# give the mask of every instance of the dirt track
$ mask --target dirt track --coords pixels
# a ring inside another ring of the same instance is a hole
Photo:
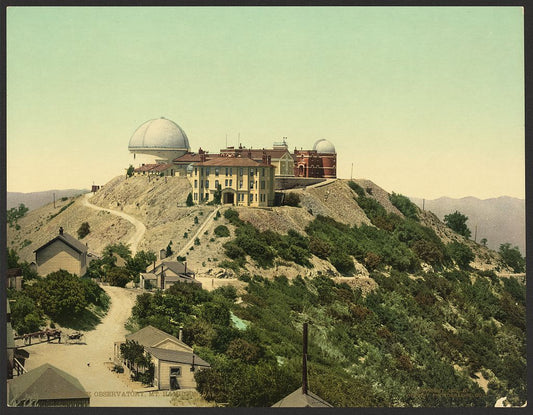
[[[90,406],[137,406],[152,407],[170,406],[170,396],[150,396],[146,394],[139,396],[130,396],[134,391],[131,386],[120,380],[116,374],[110,371],[106,364],[112,360],[115,341],[123,340],[127,331],[123,326],[130,314],[138,292],[118,287],[105,286],[104,289],[111,299],[111,305],[108,313],[94,330],[86,333],[80,344],[73,343],[69,344],[45,343],[35,345],[25,348],[31,354],[26,363],[26,369],[30,370],[45,363],[49,363],[77,378],[91,397]]]

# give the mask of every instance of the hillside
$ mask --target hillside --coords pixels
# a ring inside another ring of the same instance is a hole
[[[72,197],[89,192],[85,189],[63,189],[61,190],[50,190],[38,192],[23,193],[21,192],[7,192],[6,198],[7,206],[7,210],[17,206],[22,203],[31,210],[41,207],[51,202],[53,203],[54,193],[56,201],[65,197]]]
[[[477,242],[486,237],[488,247],[495,250],[499,249],[500,244],[509,242],[514,246],[518,246],[522,254],[525,255],[525,200],[516,198],[505,196],[483,200],[473,197],[468,197],[457,199],[446,197],[430,200],[425,200],[425,209],[433,212],[440,220],[444,220],[444,216],[457,210],[469,217],[467,224],[472,233],[472,239],[477,225]],[[423,199],[411,197],[412,201],[422,208]]]
[[[137,250],[151,250],[157,253],[171,242],[175,255],[181,250],[215,208],[211,206],[199,206],[187,207],[185,201],[191,189],[188,180],[180,177],[154,178],[136,176],[129,178],[118,176],[110,181],[90,198],[92,204],[126,213],[141,221],[147,228]],[[82,222],[88,221],[92,232],[82,241],[88,244],[90,252],[99,255],[106,244],[128,240],[134,234],[134,227],[127,221],[105,212],[98,212],[84,206],[80,197],[56,201],[56,208],[49,204],[29,212],[25,217],[19,220],[20,230],[8,226],[8,246],[16,249],[22,259],[31,262],[34,256],[33,251],[55,235],[61,225],[67,233],[74,235]],[[301,207],[284,206],[260,209],[241,207],[235,207],[242,220],[249,222],[260,231],[269,230],[286,235],[291,228],[304,235],[307,226],[319,215],[328,216],[339,222],[350,226],[363,224],[373,226],[370,220],[357,202],[355,194],[350,188],[347,180],[337,180],[325,185],[317,185],[290,191],[299,194]],[[222,271],[218,264],[226,259],[222,245],[234,236],[235,228],[223,216],[210,222],[198,237],[200,244],[187,251],[186,255],[189,266],[201,275],[215,275]],[[468,245],[476,255],[472,265],[479,269],[497,269],[500,256],[493,251],[455,234],[428,210],[419,212],[421,223],[433,229],[444,243],[456,240]],[[339,278],[344,277],[330,263],[313,255],[311,259],[312,268],[277,260],[276,267],[268,269],[260,269],[251,261],[245,266],[249,273],[270,276],[283,274],[290,278],[300,275],[310,277],[323,274]],[[395,208],[389,200],[388,193],[369,180],[361,179],[354,181],[366,191],[367,196],[379,202],[387,212],[403,217],[402,213]],[[368,279],[368,271],[363,264],[355,262],[355,274],[363,287],[373,286],[373,281]],[[231,237],[214,237],[214,229],[221,224],[227,225],[231,232]],[[222,207],[221,214],[228,208]],[[232,276],[232,270],[225,269]]]

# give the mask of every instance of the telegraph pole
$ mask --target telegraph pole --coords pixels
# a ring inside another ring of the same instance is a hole
[[[353,161],[351,164],[351,173],[350,180],[354,179],[353,178]]]
[[[56,207],[55,202],[55,193],[53,193],[53,201],[54,209]]]

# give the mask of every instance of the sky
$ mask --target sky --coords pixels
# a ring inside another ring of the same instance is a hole
[[[134,130],[149,119],[164,117],[174,121],[186,132],[193,152],[200,147],[213,153],[228,145],[237,145],[238,136],[245,147],[264,148],[286,136],[289,148],[310,149],[317,139],[324,138],[336,145],[339,178],[367,178],[388,191],[431,199],[443,196],[487,198],[505,196],[525,198],[524,121],[524,72],[523,11],[521,7],[93,7],[8,7],[7,14],[7,191],[21,192],[90,187],[94,183],[101,186],[136,162],[126,148]]]

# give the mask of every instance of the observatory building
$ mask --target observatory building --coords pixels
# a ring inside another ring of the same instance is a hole
[[[182,128],[172,121],[161,117],[162,118],[149,120],[138,127],[130,139],[128,148],[131,153],[138,154],[145,154],[151,156],[156,157],[158,163],[169,163],[174,159],[181,156],[190,151],[189,140]]]

